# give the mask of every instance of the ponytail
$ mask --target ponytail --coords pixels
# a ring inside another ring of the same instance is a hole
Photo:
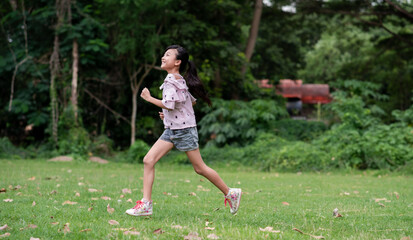
[[[181,63],[179,71],[182,73],[185,72],[184,78],[185,78],[190,93],[196,98],[200,98],[207,102],[209,106],[212,106],[212,103],[209,97],[207,92],[198,76],[197,71],[195,65],[192,61],[189,61],[189,55],[185,48],[182,47],[178,45],[172,45],[168,47],[167,46],[166,51],[170,49],[176,49],[178,53],[176,57],[177,60],[181,60]],[[186,71],[186,69],[187,64],[188,65],[188,69]]]
[[[207,102],[209,106],[212,106],[212,102],[208,96],[208,94],[203,85],[200,79],[199,79],[195,65],[192,61],[188,61],[188,69],[184,77],[187,81],[187,85],[191,94],[195,96],[197,98],[201,98],[206,102]]]

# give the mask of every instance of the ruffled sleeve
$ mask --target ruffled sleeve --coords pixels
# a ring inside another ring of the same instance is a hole
[[[164,84],[164,86],[162,102],[165,107],[169,109],[174,109],[175,107],[175,103],[178,98],[175,88],[172,85],[168,84]]]
[[[174,109],[175,107],[175,103],[178,102],[184,102],[185,100],[185,92],[186,94],[188,88],[187,87],[184,79],[176,80],[175,78],[172,74],[168,74],[164,82],[161,87],[162,90],[163,88],[163,95],[162,102],[165,107],[169,109]]]

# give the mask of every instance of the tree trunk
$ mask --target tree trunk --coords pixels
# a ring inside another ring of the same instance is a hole
[[[136,135],[136,124],[137,106],[137,98],[139,87],[132,89],[132,108],[131,125],[131,146],[134,144]]]
[[[132,92],[132,104],[133,110],[132,108],[131,125],[131,146],[134,144],[136,135],[136,124],[137,106],[137,102],[138,92],[144,80],[152,69],[155,67],[156,60],[155,56],[153,62],[151,65],[145,63],[140,66],[138,70],[137,70],[131,75],[130,76],[130,80]],[[139,80],[138,82],[137,77],[137,75],[143,70],[141,69],[145,69],[144,73],[142,75]]]
[[[247,62],[248,64],[250,60],[254,51],[256,41],[258,34],[259,26],[262,13],[263,4],[263,0],[256,0],[255,2],[255,6],[254,13],[249,35],[245,52]],[[247,65],[243,65],[242,71],[242,75],[244,75],[246,71],[247,67]]]
[[[55,146],[57,146],[58,140],[58,105],[57,100],[56,79],[60,71],[59,52],[59,38],[57,34],[57,32],[54,39],[54,43],[53,52],[50,59],[50,70],[51,74],[50,93],[51,103],[52,125],[52,138],[55,144]]]
[[[13,58],[14,64],[15,62],[15,67],[12,78],[11,85],[11,89],[9,105],[8,111],[10,112],[12,109],[13,100],[14,94],[14,89],[15,81],[19,67],[23,64],[28,60],[32,58],[29,54],[28,49],[27,25],[26,22],[26,13],[25,8],[24,1],[21,2],[22,7],[23,23],[23,31],[25,42],[25,50],[26,56],[23,60],[18,63],[17,64],[16,56],[7,38],[7,42],[8,46]],[[16,1],[11,0],[10,3],[14,11],[18,10],[17,9],[17,5]],[[1,25],[2,27],[3,32],[6,33],[4,29],[3,30],[3,25]]]
[[[77,90],[78,82],[78,63],[79,59],[78,50],[78,43],[76,37],[73,41],[72,55],[73,59],[72,70],[72,75],[71,94],[71,102],[73,109],[75,124],[76,126],[78,123],[78,94]]]
[[[54,43],[53,47],[53,51],[50,58],[49,65],[51,78],[50,83],[51,112],[52,118],[52,138],[56,147],[58,143],[58,122],[59,116],[57,96],[56,81],[59,77],[60,73],[59,46],[59,37],[58,32],[62,25],[64,21],[64,17],[67,10],[67,2],[64,0],[56,0],[55,6],[56,10],[56,17],[57,21],[55,27],[54,26],[55,32]]]

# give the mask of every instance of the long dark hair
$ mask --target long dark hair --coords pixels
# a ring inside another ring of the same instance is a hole
[[[181,61],[179,72],[181,73],[185,73],[184,76],[190,93],[196,98],[200,98],[207,102],[210,107],[212,104],[207,92],[198,76],[197,71],[195,65],[192,61],[189,61],[189,55],[186,49],[181,46],[177,45],[172,45],[167,47],[165,51],[172,49],[176,49],[178,53],[177,52],[176,59]],[[186,68],[188,64],[188,70]]]

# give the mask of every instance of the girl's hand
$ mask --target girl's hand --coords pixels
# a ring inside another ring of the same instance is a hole
[[[140,97],[147,101],[150,99],[151,95],[148,89],[146,88],[145,87],[142,91],[140,96],[142,96]]]
[[[159,112],[159,116],[161,120],[164,120],[164,113],[163,112]]]

